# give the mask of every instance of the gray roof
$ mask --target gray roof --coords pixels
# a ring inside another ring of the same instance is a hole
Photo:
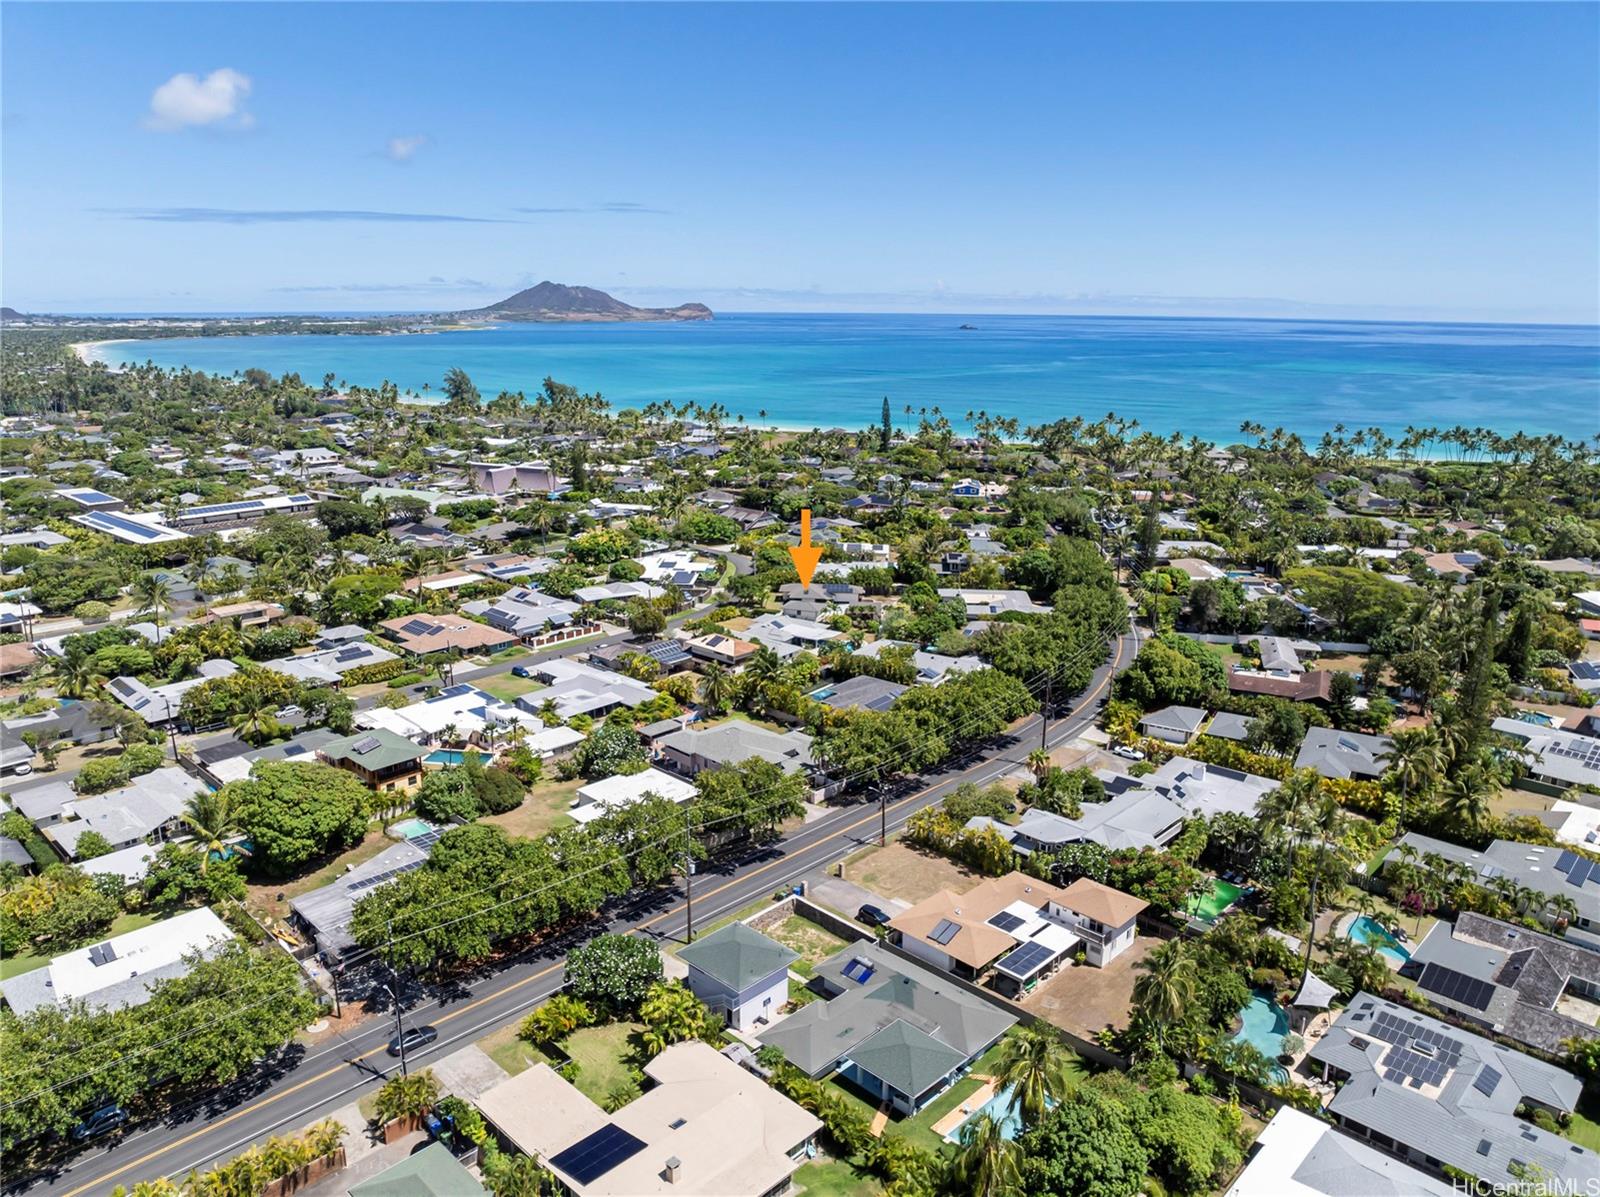
[[[1261,799],[1279,787],[1279,781],[1175,755],[1164,763],[1159,769],[1141,779],[1145,788],[1156,792],[1180,807],[1189,815],[1211,818],[1220,813],[1233,813],[1253,817]]]
[[[143,839],[182,814],[189,799],[202,787],[179,766],[167,766],[134,778],[125,786],[90,797],[75,799],[62,813],[72,817],[45,829],[45,833],[69,854],[75,856],[77,841],[90,830],[98,831],[114,848]]]
[[[683,961],[734,992],[738,992],[787,968],[799,956],[795,951],[741,922],[733,922],[681,949],[678,954]]]
[[[907,686],[861,673],[828,688],[832,692],[820,700],[826,706],[839,710],[863,708],[878,711],[887,710],[899,696],[907,690]]]
[[[850,1051],[850,1057],[858,1067],[910,1098],[916,1098],[935,1086],[966,1061],[966,1056],[942,1043],[931,1034],[898,1018]]]
[[[1255,720],[1250,717],[1230,712],[1218,712],[1206,730],[1206,735],[1234,741],[1245,741]]]
[[[1184,809],[1154,790],[1135,788],[1098,803],[1083,803],[1081,817],[1076,819],[1033,808],[1024,813],[1015,825],[1006,825],[978,815],[966,824],[971,830],[992,827],[1023,851],[1052,850],[1067,843],[1098,842],[1109,849],[1159,847],[1176,837],[1188,815]]]
[[[1470,866],[1479,884],[1491,884],[1496,877],[1509,877],[1520,885],[1551,895],[1566,895],[1576,904],[1580,919],[1593,923],[1600,922],[1600,868],[1580,875],[1578,865],[1583,860],[1559,845],[1547,846],[1495,839],[1486,849],[1476,850],[1408,832],[1399,843],[1413,846],[1420,855],[1431,853]],[[1400,858],[1393,853],[1385,861],[1385,865]]]
[[[1407,1147],[1488,1181],[1510,1183],[1514,1161],[1537,1165],[1552,1177],[1586,1180],[1600,1174],[1600,1157],[1516,1117],[1515,1110],[1526,1100],[1559,1111],[1572,1111],[1582,1094],[1582,1082],[1571,1073],[1362,991],[1310,1051],[1309,1058],[1349,1075],[1327,1110],[1342,1122],[1399,1138]],[[1403,1052],[1432,1062],[1434,1080],[1428,1083],[1409,1081],[1398,1066]],[[1411,1045],[1421,1047],[1426,1056],[1415,1056]]]
[[[23,844],[16,840],[0,835],[0,863],[10,863],[25,868],[32,866],[33,861],[31,856]]]
[[[428,853],[408,840],[388,848],[372,859],[350,870],[333,883],[290,900],[291,911],[314,933],[319,951],[333,956],[355,946],[349,935],[349,925],[354,904],[378,887],[378,879],[415,869],[425,863]]]
[[[831,995],[829,1000],[813,1002],[775,1024],[759,1037],[763,1044],[781,1047],[789,1061],[815,1078],[826,1074],[880,1031],[898,1021],[911,1025],[967,1060],[977,1056],[1015,1024],[1016,1018],[961,990],[953,981],[894,955],[876,941],[862,941],[846,947],[816,967],[817,982]]]
[[[1376,777],[1382,774],[1385,766],[1377,759],[1393,745],[1389,737],[1372,735],[1326,727],[1313,727],[1308,730],[1294,762],[1295,769],[1310,768],[1328,778]]]
[[[8,796],[13,806],[33,821],[37,823],[59,816],[67,804],[75,800],[77,796],[69,783],[53,780],[42,784],[19,789],[9,792]]]
[[[657,743],[662,747],[722,765],[734,765],[753,758],[760,758],[779,765],[786,772],[794,772],[813,763],[810,735],[795,731],[780,733],[740,720],[730,720],[713,727],[702,729],[687,729],[664,736]]]
[[[1208,713],[1203,709],[1180,705],[1171,705],[1160,710],[1148,713],[1141,718],[1140,727],[1148,726],[1178,731],[1186,735],[1192,735],[1197,731]]]

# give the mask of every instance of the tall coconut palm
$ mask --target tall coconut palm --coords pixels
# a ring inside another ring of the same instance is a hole
[[[92,658],[86,654],[73,657],[65,657],[57,660],[50,670],[50,677],[58,694],[67,697],[84,698],[98,691],[108,680],[94,666]]]
[[[732,696],[734,687],[734,678],[723,666],[716,662],[710,662],[701,669],[700,698],[712,714],[719,713],[726,708]]]
[[[1470,832],[1479,830],[1489,815],[1491,799],[1498,790],[1498,780],[1487,767],[1477,764],[1469,764],[1458,771],[1445,785],[1442,795],[1444,810],[1462,829]]]
[[[1391,738],[1391,745],[1378,755],[1377,760],[1386,766],[1386,778],[1399,787],[1400,799],[1399,823],[1404,827],[1407,797],[1411,794],[1427,794],[1436,783],[1444,764],[1443,753],[1438,736],[1430,727],[1398,730]]]
[[[1021,1148],[1005,1136],[1003,1125],[987,1113],[983,1113],[965,1123],[962,1132],[962,1146],[952,1165],[952,1173],[960,1193],[974,1197],[1011,1197],[1021,1193]]]
[[[1157,947],[1135,966],[1139,974],[1133,987],[1132,1000],[1135,1010],[1155,1027],[1159,1046],[1165,1051],[1166,1034],[1169,1027],[1181,1021],[1196,992],[1197,969],[1185,943],[1180,940],[1171,940]]]
[[[1347,878],[1350,862],[1344,841],[1349,825],[1349,816],[1332,794],[1321,794],[1305,814],[1302,825],[1303,839],[1314,847],[1308,890],[1309,927],[1303,964],[1302,987],[1309,976],[1313,943],[1316,933],[1316,921],[1320,911],[1318,899],[1319,884],[1326,882],[1342,885]]]
[[[171,611],[174,602],[172,587],[165,577],[153,572],[139,575],[133,582],[131,592],[138,605],[136,614],[153,614],[159,628],[165,615]]]
[[[1018,1029],[1003,1041],[995,1065],[996,1089],[1012,1093],[1012,1109],[1017,1112],[1025,1125],[1034,1126],[1042,1120],[1049,1107],[1063,1098],[1069,1085],[1073,1054],[1057,1032],[1046,1023],[1038,1022]]]
[[[279,726],[276,719],[276,708],[269,703],[241,712],[230,721],[231,730],[241,739],[251,743],[257,744],[275,734]]]
[[[234,852],[246,855],[250,852],[240,844],[229,842],[241,836],[243,829],[231,799],[225,790],[213,791],[196,791],[187,801],[180,821],[195,835],[197,850],[201,852],[200,872],[205,873],[213,856],[222,857]]]

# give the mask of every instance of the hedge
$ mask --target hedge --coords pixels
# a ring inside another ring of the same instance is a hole
[[[398,657],[390,660],[356,667],[342,675],[342,683],[348,685],[359,685],[391,680],[401,674],[406,667]]]

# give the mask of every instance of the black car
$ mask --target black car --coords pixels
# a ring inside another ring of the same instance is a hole
[[[856,916],[857,920],[870,926],[877,927],[885,926],[891,921],[891,916],[877,905],[865,904],[858,909]]]
[[[411,1052],[432,1043],[438,1039],[439,1033],[434,1026],[427,1025],[411,1028],[404,1033],[404,1051]],[[390,1040],[387,1053],[398,1058],[402,1053],[402,1041],[399,1035]]]
[[[71,1130],[70,1136],[74,1141],[83,1142],[120,1130],[127,1122],[129,1114],[118,1104],[108,1104],[93,1111]]]

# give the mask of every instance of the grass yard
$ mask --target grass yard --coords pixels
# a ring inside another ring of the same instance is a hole
[[[1565,1130],[1565,1135],[1574,1142],[1592,1151],[1600,1152],[1600,1097],[1591,1097],[1587,1096],[1580,1101],[1578,1110],[1574,1112],[1570,1125]]]
[[[818,924],[798,915],[791,915],[775,926],[767,929],[766,934],[798,953],[800,958],[790,966],[792,971],[802,977],[809,978],[814,975],[816,965],[846,946],[846,941],[830,932]]]
[[[576,792],[584,783],[577,778],[570,781],[542,781],[532,786],[522,804],[512,811],[486,817],[480,822],[496,824],[513,836],[536,838],[571,820],[568,813],[575,800]]]
[[[543,684],[532,678],[520,677],[512,673],[508,672],[483,679],[476,684],[481,689],[504,701],[511,702],[517,698],[546,688]]]
[[[536,1063],[547,1060],[543,1053],[516,1034],[518,1024],[514,1022],[498,1029],[477,1041],[477,1046],[510,1075],[517,1075]]]
[[[819,994],[808,988],[800,982],[791,977],[787,981],[788,1000],[797,1009],[821,999]]]
[[[845,1161],[820,1159],[802,1165],[794,1174],[794,1181],[799,1192],[807,1197],[875,1197],[883,1192],[882,1182],[875,1176]]]
[[[597,1104],[604,1104],[609,1095],[617,1089],[635,1084],[628,1068],[635,1051],[634,1037],[645,1028],[640,1023],[620,1022],[576,1031],[561,1044],[562,1051],[580,1067],[574,1085]]]
[[[881,848],[870,848],[844,862],[844,877],[887,898],[897,898],[914,904],[943,889],[962,894],[983,880],[980,875],[952,861],[914,847],[900,840]]]
[[[59,951],[48,951],[43,955],[35,955],[30,952],[24,952],[0,960],[0,981],[46,966]],[[150,913],[126,913],[117,917],[103,937],[98,937],[92,942],[98,942],[102,938],[112,938],[153,924],[170,915]]]
[[[382,822],[373,822],[361,843],[311,872],[289,881],[255,884],[247,887],[247,904],[280,920],[289,917],[289,900],[329,884],[352,867],[364,863],[396,843],[382,832]]]

